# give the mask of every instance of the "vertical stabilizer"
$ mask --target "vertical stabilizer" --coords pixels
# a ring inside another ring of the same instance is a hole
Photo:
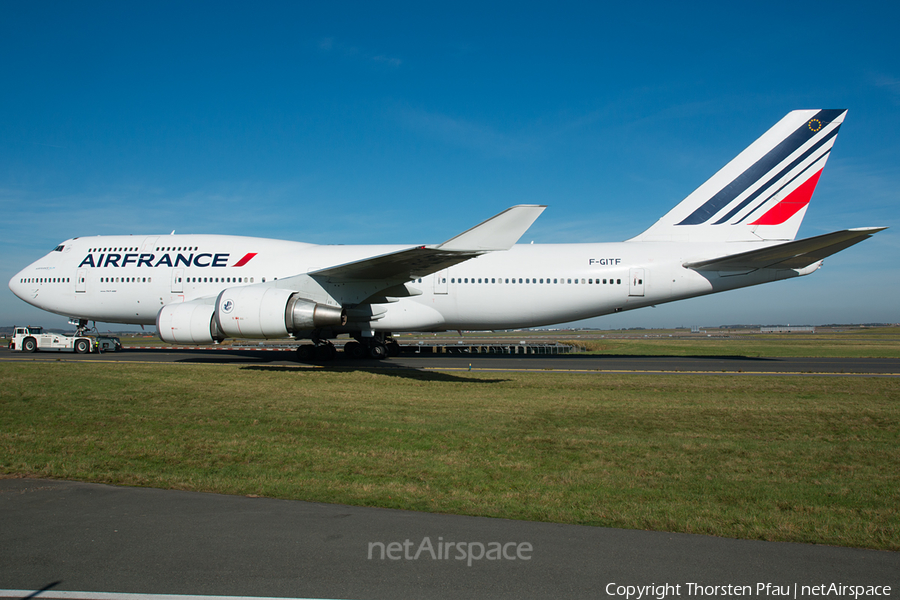
[[[819,177],[828,157],[846,113],[844,109],[831,110],[793,110],[718,172],[648,229],[630,241],[733,241],[794,240]]]

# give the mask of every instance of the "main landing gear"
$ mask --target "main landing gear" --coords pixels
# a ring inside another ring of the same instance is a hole
[[[334,359],[337,355],[337,351],[333,344],[329,341],[312,344],[301,345],[297,349],[297,356],[300,361],[326,361]]]
[[[355,359],[360,359],[369,358],[379,360],[389,357],[394,357],[400,355],[400,346],[396,341],[392,340],[383,341],[372,339],[369,341],[361,341],[355,340],[347,342],[344,347],[344,353],[348,358]]]
[[[344,347],[344,353],[348,358],[357,359],[369,358],[379,360],[389,357],[397,357],[400,353],[400,347],[398,343],[391,338],[390,334],[379,333],[372,337],[354,336],[354,340],[348,341]]]
[[[390,334],[379,333],[371,337],[356,336],[345,344],[343,350],[344,357],[352,359],[371,359],[380,360],[390,357],[397,357],[400,353],[400,345],[390,337]],[[313,338],[313,344],[302,345],[297,348],[297,356],[300,361],[327,361],[336,358],[339,353],[330,341]]]

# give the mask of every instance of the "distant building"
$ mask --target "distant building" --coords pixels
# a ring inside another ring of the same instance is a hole
[[[815,326],[771,326],[769,327],[760,327],[760,333],[815,333]]]

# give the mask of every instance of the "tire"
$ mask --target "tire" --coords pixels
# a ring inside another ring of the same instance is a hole
[[[86,339],[79,339],[75,341],[74,347],[74,351],[79,354],[87,354],[90,350],[90,342]]]
[[[364,359],[367,355],[367,350],[365,346],[355,341],[345,343],[344,352],[350,359]]]
[[[310,361],[314,358],[315,352],[315,347],[311,345],[302,345],[297,348],[297,356],[300,361]]]
[[[330,344],[323,344],[315,347],[314,351],[314,355],[317,361],[328,361],[334,359],[336,354],[336,350],[334,346]]]
[[[387,351],[388,357],[395,357],[399,356],[401,352],[401,348],[398,342],[393,341],[386,344]]]
[[[22,343],[22,351],[25,352],[33,353],[37,351],[37,344],[34,338],[29,337],[24,339]]]
[[[381,344],[375,344],[369,348],[369,354],[370,358],[379,360],[387,358],[387,349],[385,345]]]

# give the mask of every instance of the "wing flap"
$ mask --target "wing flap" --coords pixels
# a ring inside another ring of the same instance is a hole
[[[767,247],[762,249],[705,260],[684,263],[684,267],[698,270],[735,271],[766,268],[789,269],[798,269],[803,268],[867,239],[887,227],[874,227],[850,229]]]

